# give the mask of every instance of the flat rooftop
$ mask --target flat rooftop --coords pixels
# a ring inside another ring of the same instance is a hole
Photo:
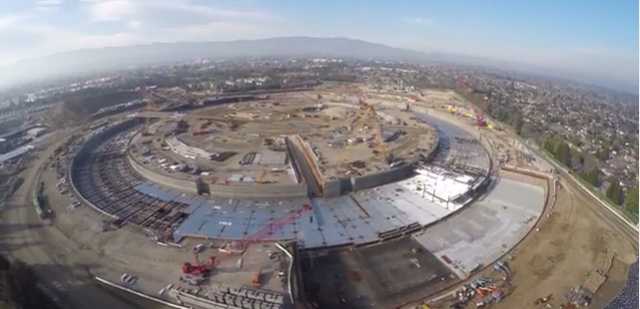
[[[543,187],[536,185],[503,178],[498,178],[494,187],[485,197],[461,210],[455,215],[443,222],[428,228],[424,234],[413,236],[419,243],[450,267],[452,271],[462,278],[466,277],[474,266],[480,264],[485,265],[494,261],[525,237],[542,213],[545,202],[545,195]],[[544,180],[538,180],[543,186]]]
[[[0,164],[4,162],[12,160],[24,155],[28,153],[32,148],[32,146],[22,146],[3,154],[0,154]]]

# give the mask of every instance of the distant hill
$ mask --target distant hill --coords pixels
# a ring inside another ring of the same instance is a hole
[[[112,106],[141,98],[140,94],[136,92],[118,92],[85,97],[78,97],[70,100],[59,102],[56,104],[43,115],[43,121],[49,123],[56,129],[79,123],[102,108]]]
[[[35,59],[24,60],[12,65],[0,68],[0,87],[61,77],[69,77],[81,74],[96,73],[133,67],[194,60],[200,58],[217,58],[226,59],[234,57],[294,57],[298,56],[315,57],[350,57],[362,59],[392,60],[403,61],[459,64],[520,71],[581,81],[613,88],[637,91],[637,85],[620,85],[591,77],[534,66],[452,54],[425,53],[347,38],[281,37],[256,40],[241,40],[221,42],[191,42],[159,43],[76,51],[56,54]]]
[[[3,68],[0,73],[0,81],[9,80],[20,81],[55,78],[73,74],[81,74],[99,71],[127,68],[133,66],[157,64],[193,60],[199,58],[263,57],[276,56],[290,57],[301,56],[346,57],[417,61],[427,59],[427,54],[353,39],[339,38],[283,37],[277,38],[254,40],[243,40],[223,42],[193,42],[159,43],[150,44],[76,51],[57,54],[36,59],[25,60]]]

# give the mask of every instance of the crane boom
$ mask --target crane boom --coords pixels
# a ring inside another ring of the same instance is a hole
[[[465,98],[469,103],[474,114],[476,120],[476,124],[479,126],[486,126],[486,121],[484,117],[484,109],[481,114],[481,112],[479,112],[475,105],[474,101],[468,90],[465,80],[463,76],[459,76],[458,79],[460,85],[464,94]],[[484,104],[484,108],[485,110],[488,104],[487,98],[485,98]]]
[[[265,238],[279,231],[287,225],[290,224],[299,218],[304,214],[313,208],[308,204],[303,204],[302,208],[296,210],[291,212],[285,216],[272,221],[262,229],[245,239],[245,247],[252,243],[259,242]]]
[[[376,139],[376,143],[380,154],[385,161],[389,161],[391,159],[387,155],[387,151],[385,143],[383,138],[380,124],[378,120],[377,115],[373,106],[367,102],[362,98],[359,99],[359,105],[366,109],[368,114],[372,117],[373,127],[375,133]]]
[[[312,206],[309,204],[303,204],[301,208],[293,211],[282,217],[273,220],[268,224],[264,227],[253,234],[240,241],[237,241],[237,245],[238,243],[244,252],[251,244],[257,243],[262,241],[269,236],[270,236],[283,229],[287,225],[292,223],[306,213],[312,210]],[[222,257],[218,259],[218,263],[225,258]]]

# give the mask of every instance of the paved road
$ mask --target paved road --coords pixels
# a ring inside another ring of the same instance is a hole
[[[60,232],[50,224],[40,219],[31,203],[32,193],[37,186],[41,167],[51,151],[57,147],[58,143],[39,153],[39,158],[32,162],[32,168],[23,173],[25,181],[16,192],[12,200],[2,214],[0,229],[3,235],[1,251],[13,258],[20,259],[33,267],[39,276],[44,289],[57,296],[56,302],[64,309],[82,309],[86,308],[105,309],[119,308],[124,309],[136,308],[107,294],[92,283],[84,267],[78,264],[65,262],[65,257],[74,252],[67,247],[76,245],[68,241],[61,243]]]

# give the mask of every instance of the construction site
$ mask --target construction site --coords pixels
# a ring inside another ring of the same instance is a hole
[[[316,182],[315,194],[322,195],[325,183],[385,172],[394,167],[413,162],[421,156],[430,156],[437,144],[437,134],[433,128],[419,124],[407,113],[389,113],[378,111],[364,100],[360,100],[359,104],[315,101],[303,97],[277,101],[271,100],[212,107],[198,110],[198,114],[158,112],[152,114],[161,120],[148,126],[148,133],[134,142],[131,152],[136,154],[136,160],[162,174],[169,175],[174,178],[189,180],[200,178],[207,183],[232,186],[250,186],[255,184],[277,186]],[[303,171],[296,172],[292,165],[304,165]],[[337,189],[343,193],[351,189]]]
[[[494,308],[582,306],[587,302],[596,303],[608,284],[626,276],[625,268],[635,260],[634,245],[618,238],[626,232],[611,229],[579,201],[574,189],[559,186],[554,176],[521,158],[522,149],[475,107],[450,108],[460,99],[443,91],[432,103],[423,90],[412,97],[380,97],[336,90],[319,93],[303,92],[230,100],[189,111],[159,109],[145,92],[150,107],[85,131],[60,159],[50,155],[56,167],[42,173],[43,183],[58,183],[57,188],[41,188],[55,215],[55,229],[84,249],[68,249],[58,254],[102,264],[92,273],[130,289],[188,308],[294,308],[298,303],[317,308]]]

